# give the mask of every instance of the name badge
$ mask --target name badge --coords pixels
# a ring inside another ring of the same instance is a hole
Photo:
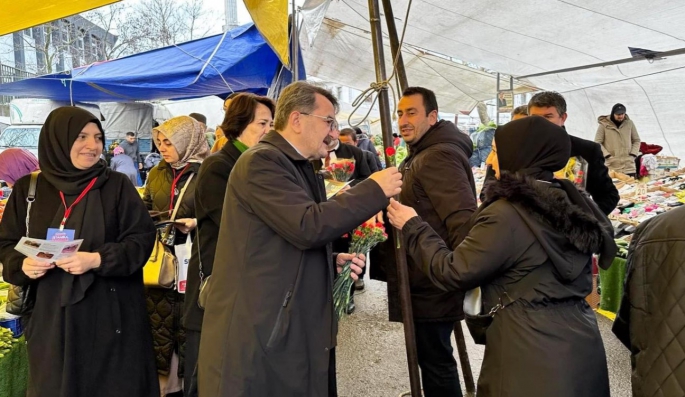
[[[75,230],[69,229],[60,230],[57,228],[49,228],[48,231],[46,240],[53,241],[60,241],[62,242],[73,241],[75,236]]]

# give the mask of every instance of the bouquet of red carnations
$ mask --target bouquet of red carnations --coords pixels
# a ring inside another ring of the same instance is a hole
[[[340,182],[347,182],[352,176],[354,172],[355,168],[355,159],[338,159],[336,160],[332,160],[329,165],[324,168],[323,172],[326,177],[334,180]]]
[[[388,236],[382,223],[375,223],[367,221],[352,232],[349,253],[366,254],[379,243],[387,240]],[[343,266],[342,270],[339,274],[334,283],[333,290],[334,309],[339,320],[347,314],[346,310],[350,301],[350,294],[353,281],[351,277],[351,261],[347,261]]]

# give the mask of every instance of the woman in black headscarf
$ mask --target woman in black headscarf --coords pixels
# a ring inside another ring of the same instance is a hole
[[[155,368],[151,334],[144,301],[142,270],[153,248],[155,229],[146,209],[137,192],[126,176],[109,170],[100,156],[103,150],[104,134],[99,120],[89,112],[75,107],[62,107],[51,112],[41,130],[38,149],[41,172],[37,180],[35,199],[27,215],[27,199],[31,176],[26,176],[18,180],[8,202],[0,227],[0,261],[4,264],[3,278],[12,284],[30,287],[35,293],[35,305],[25,333],[28,347],[30,378],[28,396],[46,397],[137,396],[159,396],[159,389]],[[71,256],[51,262],[34,260],[13,249],[23,236],[41,239],[63,238],[83,240],[78,252]]]
[[[554,180],[553,172],[565,166],[570,154],[570,139],[563,129],[540,117],[530,117],[498,127],[495,136],[493,167],[498,179],[487,186],[484,203],[471,219],[472,227],[466,238],[453,252],[440,238],[412,209],[393,201],[389,209],[389,219],[394,226],[402,229],[407,252],[436,285],[446,290],[468,290],[481,287],[483,312],[488,313],[500,303],[507,306],[498,310],[486,333],[487,339],[484,359],[478,383],[478,396],[610,396],[605,352],[595,316],[585,299],[592,289],[592,253],[601,253],[600,266],[606,268],[611,263],[615,249],[609,222],[589,199],[581,195],[569,181]]]

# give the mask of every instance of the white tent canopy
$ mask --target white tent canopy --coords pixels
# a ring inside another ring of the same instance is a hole
[[[508,0],[466,0],[449,2],[442,0],[413,0],[403,48],[410,85],[425,85],[435,90],[442,110],[454,112],[471,109],[476,100],[493,99],[495,95],[495,80],[492,74],[478,71],[451,61],[449,57],[514,77],[616,60],[630,57],[628,46],[657,51],[668,51],[685,48],[685,2],[658,0],[647,3],[641,0],[611,0],[600,2],[589,0],[560,0],[515,2]],[[572,134],[592,139],[597,127],[597,116],[609,114],[614,103],[624,103],[644,142],[662,145],[666,155],[674,154],[685,160],[685,126],[678,117],[685,104],[680,98],[685,89],[685,54],[649,63],[645,60],[613,66],[529,78],[518,81],[517,92],[539,89],[558,91],[566,97],[568,104],[568,129]],[[331,2],[324,24],[312,47],[303,46],[309,74],[357,88],[365,88],[374,78],[367,0],[342,0]],[[408,0],[392,0],[398,31],[402,28]],[[385,46],[387,66],[390,72],[390,48]],[[432,53],[447,56],[423,55],[416,49],[425,49]]]

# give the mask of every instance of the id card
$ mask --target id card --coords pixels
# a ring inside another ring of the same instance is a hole
[[[64,242],[73,241],[75,236],[75,230],[69,229],[60,230],[57,228],[49,228],[48,231],[46,240],[53,241],[57,241]]]

